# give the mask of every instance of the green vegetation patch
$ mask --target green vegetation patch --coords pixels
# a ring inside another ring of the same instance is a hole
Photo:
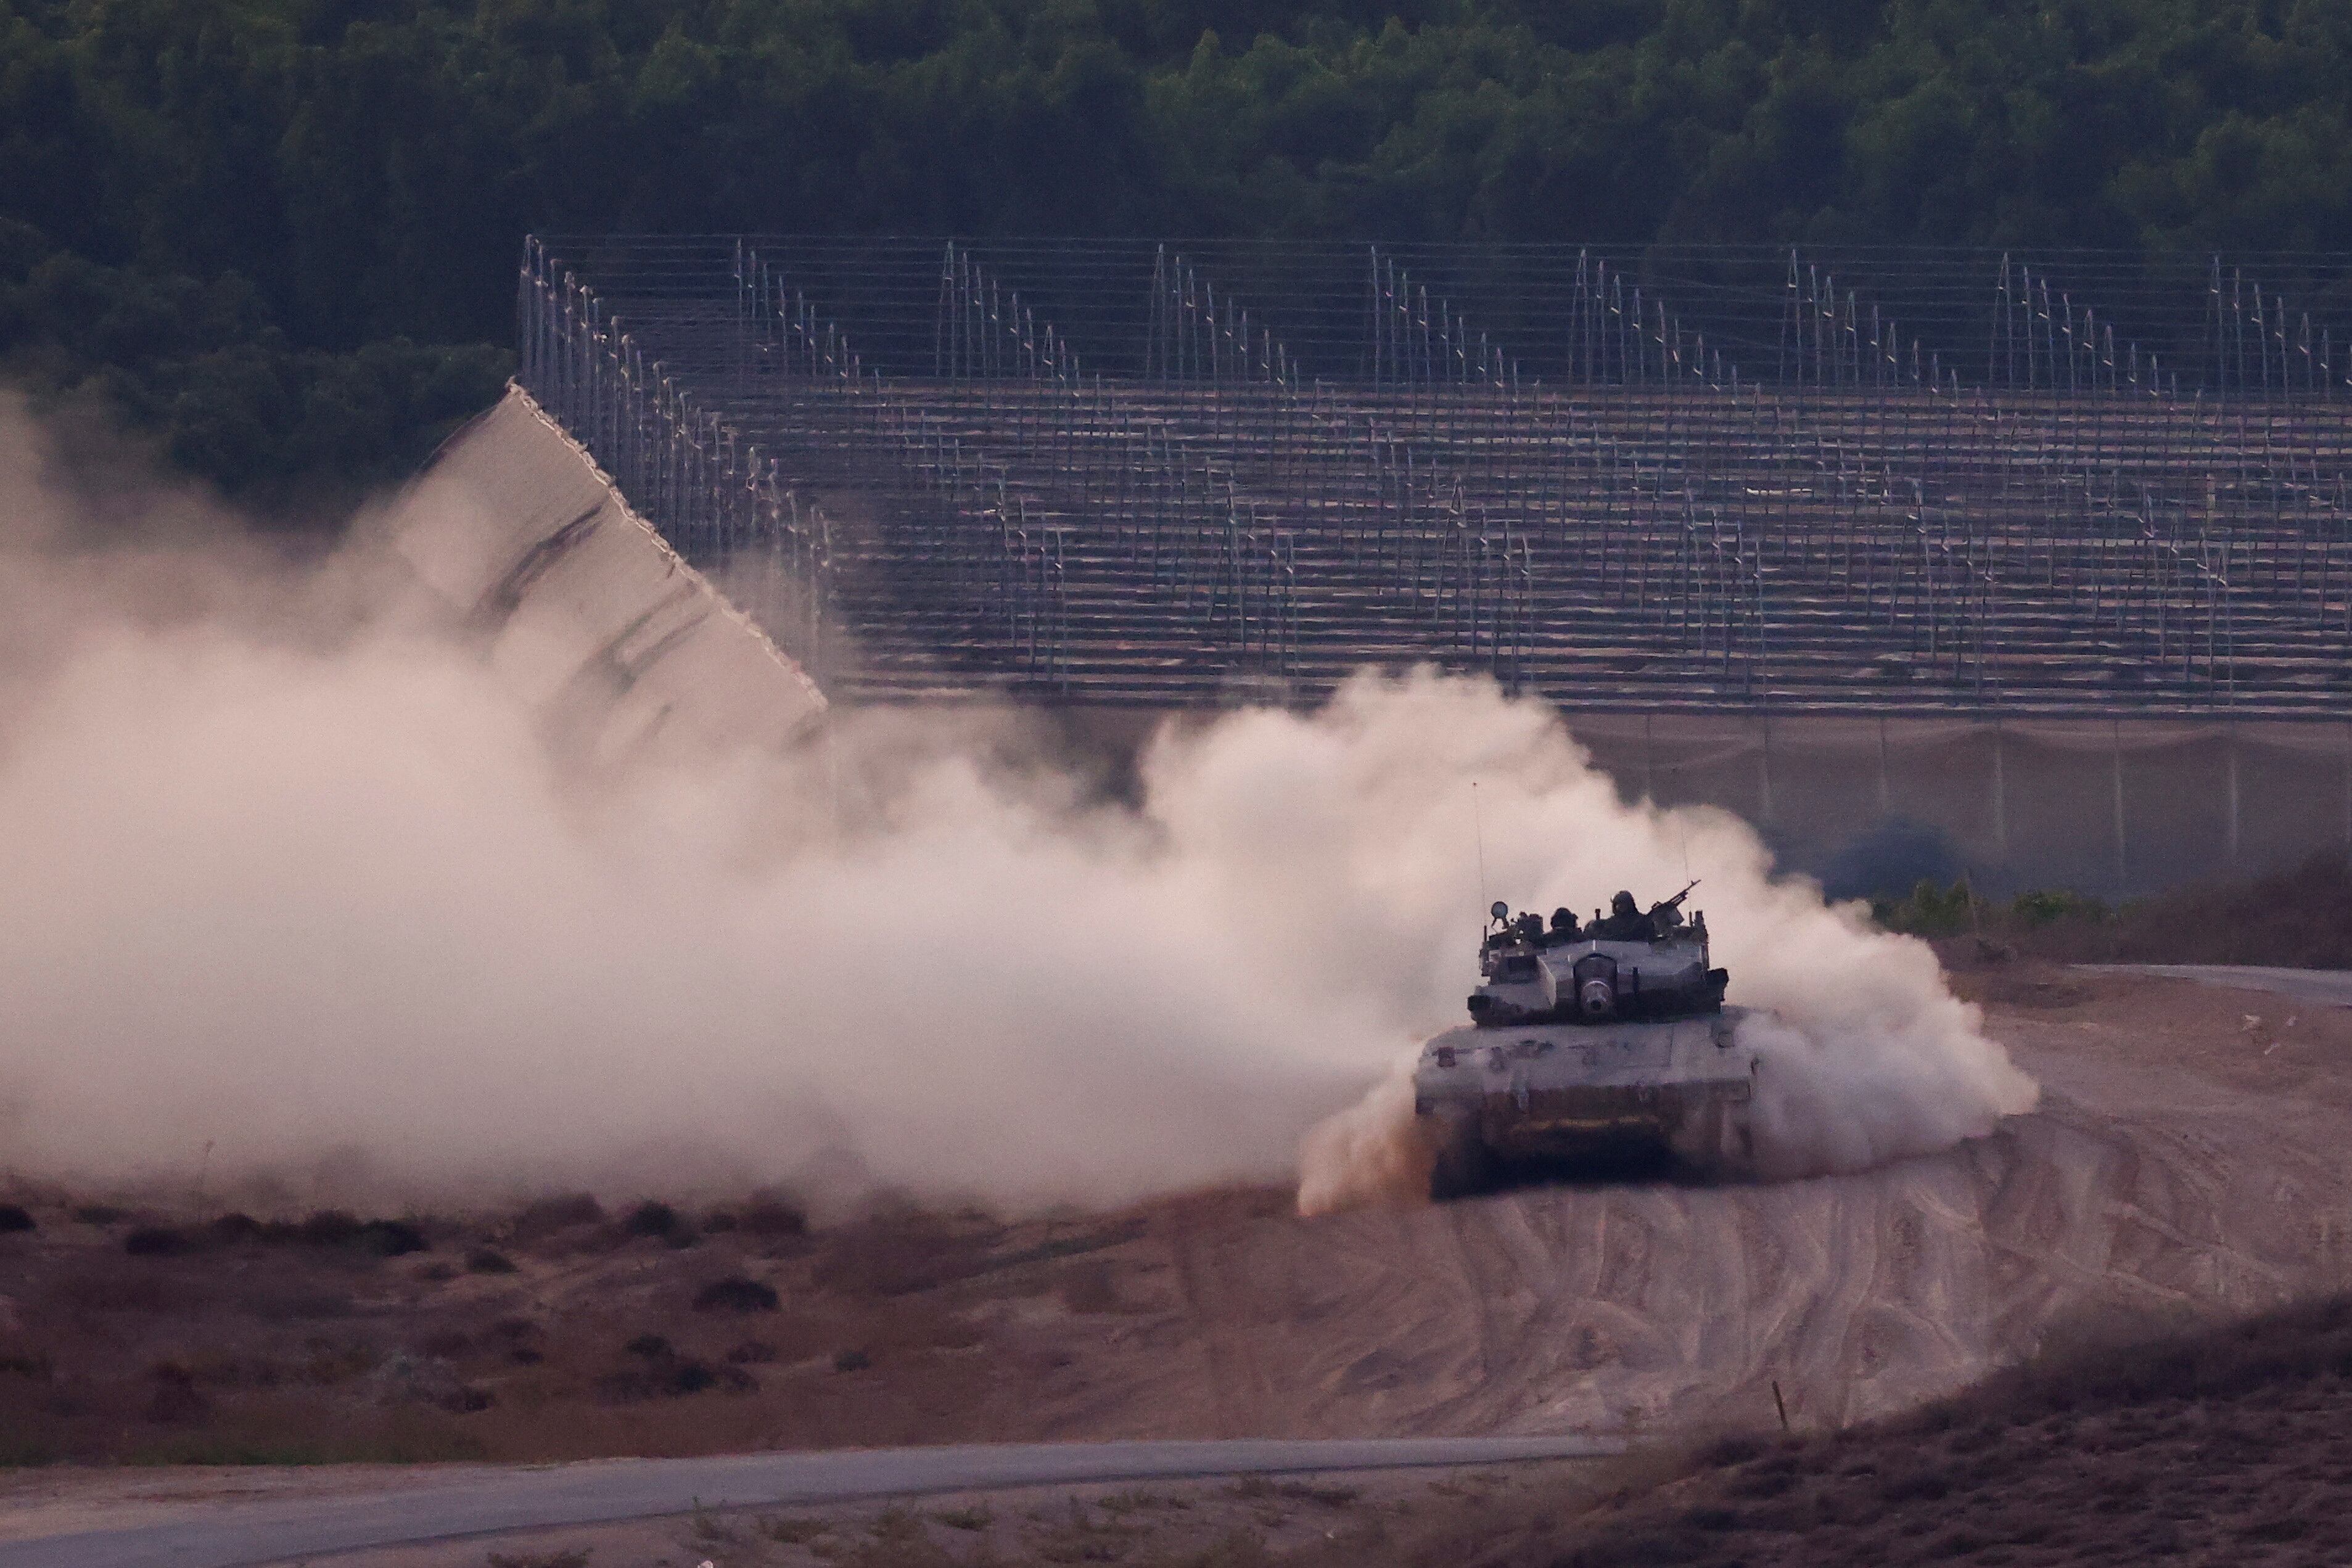
[[[152,431],[189,470],[257,495],[326,472],[345,481],[394,471],[493,395],[509,367],[514,269],[526,231],[1128,234],[1593,241],[1632,251],[1659,241],[1835,241],[2322,249],[2352,246],[2352,24],[2318,2],[2101,5],[1949,0],[1735,5],[1712,0],[1399,0],[1372,10],[1331,0],[852,0],[436,3],[250,0],[233,5],[22,0],[0,18],[0,368],[47,394],[102,399]]]

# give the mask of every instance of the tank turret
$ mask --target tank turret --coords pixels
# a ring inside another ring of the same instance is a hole
[[[1621,894],[1613,914],[1580,929],[1567,910],[1556,911],[1549,926],[1533,913],[1513,915],[1505,903],[1495,904],[1479,950],[1480,984],[1467,1000],[1473,1024],[1491,1028],[1538,1022],[1604,1023],[1632,1019],[1686,1016],[1720,1009],[1728,985],[1728,972],[1712,967],[1704,912],[1685,920],[1680,908],[1696,883],[1643,914],[1634,907],[1630,894]]]

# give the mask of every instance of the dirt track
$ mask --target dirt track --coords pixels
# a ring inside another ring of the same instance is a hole
[[[1350,1215],[1300,1227],[1255,1226],[1193,1239],[1180,1256],[1216,1376],[1214,1422],[1298,1430],[1513,1431],[1771,1417],[1770,1380],[1780,1380],[1800,1424],[1842,1424],[1945,1391],[2033,1346],[2053,1323],[2089,1316],[2252,1309],[2347,1282],[2352,1197],[2343,1176],[2352,1140],[2352,1013],[2189,984],[1991,972],[1993,1030],[2045,1083],[2044,1108],[1969,1147],[1864,1176],[1734,1190],[1650,1188],[1528,1191],[1441,1209]]]

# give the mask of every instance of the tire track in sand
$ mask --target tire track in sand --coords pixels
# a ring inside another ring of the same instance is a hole
[[[2352,1284],[2343,1239],[2352,1228],[2344,1151],[2352,1148],[2352,1052],[2309,1072],[2273,1092],[2252,1087],[2185,1047],[2178,1061],[2134,1030],[2088,1036],[2081,1021],[1995,1015],[2023,1064],[2054,1085],[2041,1110],[1960,1149],[1855,1176],[1745,1188],[1640,1186],[1532,1189],[1433,1208],[1354,1213],[1200,1239],[1187,1275],[1196,1314],[1245,1331],[1221,1333],[1218,1374],[1238,1379],[1228,1417],[1263,1431],[1307,1434],[1519,1432],[1771,1419],[1769,1383],[1777,1378],[1803,1422],[1847,1423],[1934,1397],[2032,1350],[2055,1324],[2097,1313],[2242,1312]]]

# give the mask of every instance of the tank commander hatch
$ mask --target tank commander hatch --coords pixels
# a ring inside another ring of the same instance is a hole
[[[1631,891],[1621,890],[1612,898],[1610,915],[1595,922],[1587,933],[1594,938],[1621,941],[1654,941],[1656,936],[1655,925],[1651,917],[1641,913]]]
[[[1575,915],[1566,907],[1555,908],[1550,917],[1549,929],[1539,944],[1546,948],[1575,943],[1582,938]]]

